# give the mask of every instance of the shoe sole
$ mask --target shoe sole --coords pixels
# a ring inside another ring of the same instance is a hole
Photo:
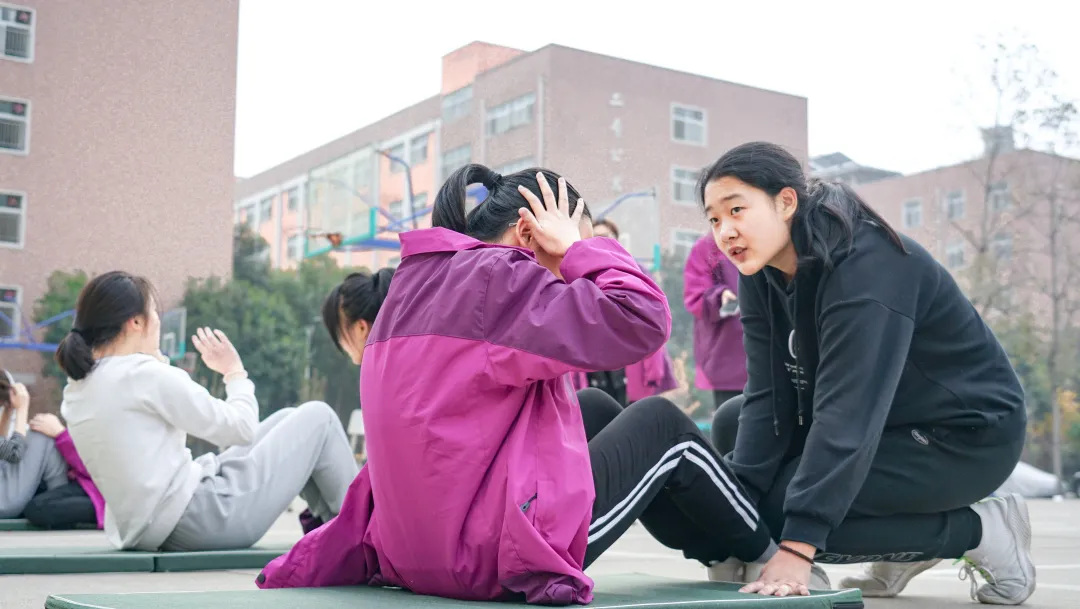
[[[941,562],[941,559],[935,559],[927,561],[925,565],[907,571],[891,586],[882,590],[867,590],[857,586],[849,586],[852,588],[859,589],[864,597],[877,598],[889,598],[894,597],[904,590],[909,582],[916,576],[932,568]],[[841,586],[844,587],[844,581],[850,581],[848,577],[841,581]]]
[[[1022,597],[1006,599],[998,597],[985,597],[981,594],[977,595],[979,601],[988,604],[1015,605],[1025,602],[1034,592],[1036,588],[1036,568],[1032,560],[1030,551],[1032,539],[1029,510],[1027,504],[1019,495],[1011,494],[1004,499],[1009,505],[1007,521],[1010,531],[1018,541],[1016,559],[1024,575],[1030,583],[1029,587],[1025,589]]]

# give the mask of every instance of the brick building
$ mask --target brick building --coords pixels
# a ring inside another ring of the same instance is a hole
[[[692,194],[697,172],[730,147],[749,140],[768,140],[784,145],[800,158],[807,160],[807,99],[550,44],[530,53],[476,41],[443,57],[440,93],[390,116],[236,184],[236,222],[246,222],[269,241],[273,266],[287,269],[304,255],[305,232],[342,232],[346,237],[367,234],[394,241],[395,233],[379,231],[408,215],[406,173],[401,163],[391,161],[382,151],[411,165],[413,208],[429,208],[441,183],[453,170],[469,162],[483,163],[504,174],[537,164],[567,175],[597,214],[622,196],[628,198],[609,216],[621,226],[626,246],[640,259],[652,258],[655,246],[685,254],[707,227]],[[395,250],[373,250],[334,253],[343,264],[376,267],[397,261]],[[308,251],[328,245],[324,239],[309,239]],[[429,226],[430,216],[424,216],[417,225]]]

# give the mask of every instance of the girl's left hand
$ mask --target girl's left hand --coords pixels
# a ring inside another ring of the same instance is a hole
[[[756,593],[767,596],[786,596],[797,595],[808,596],[811,565],[805,561],[784,551],[778,551],[767,563],[759,579],[741,588],[739,592],[750,593]]]
[[[45,413],[37,415],[30,420],[29,425],[30,429],[47,436],[51,438],[55,438],[63,432],[65,428],[56,416],[52,414]]]

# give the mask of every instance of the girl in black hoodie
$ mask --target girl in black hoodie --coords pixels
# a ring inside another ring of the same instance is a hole
[[[1022,388],[1004,350],[946,270],[921,245],[897,233],[847,186],[806,179],[798,160],[777,145],[755,141],[730,150],[702,173],[698,192],[718,245],[740,271],[739,297],[749,375],[744,394],[727,402],[716,414],[714,435],[737,424],[735,446],[720,446],[783,550],[762,566],[730,560],[710,568],[712,578],[748,582],[744,590],[766,594],[806,593],[813,563],[873,563],[865,576],[842,581],[845,587],[860,587],[866,596],[894,596],[915,575],[946,558],[965,560],[962,578],[971,577],[974,597],[987,604],[1020,604],[1035,590],[1035,569],[1030,557],[1030,524],[1026,506],[1019,496],[984,500],[1010,476],[1022,451],[1027,421]],[[987,582],[976,589],[976,571]]]

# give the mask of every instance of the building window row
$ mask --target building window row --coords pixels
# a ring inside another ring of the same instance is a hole
[[[0,37],[3,41],[3,51],[0,58],[5,59],[24,62],[33,62],[35,24],[34,11],[28,9],[7,4],[0,4]]]

